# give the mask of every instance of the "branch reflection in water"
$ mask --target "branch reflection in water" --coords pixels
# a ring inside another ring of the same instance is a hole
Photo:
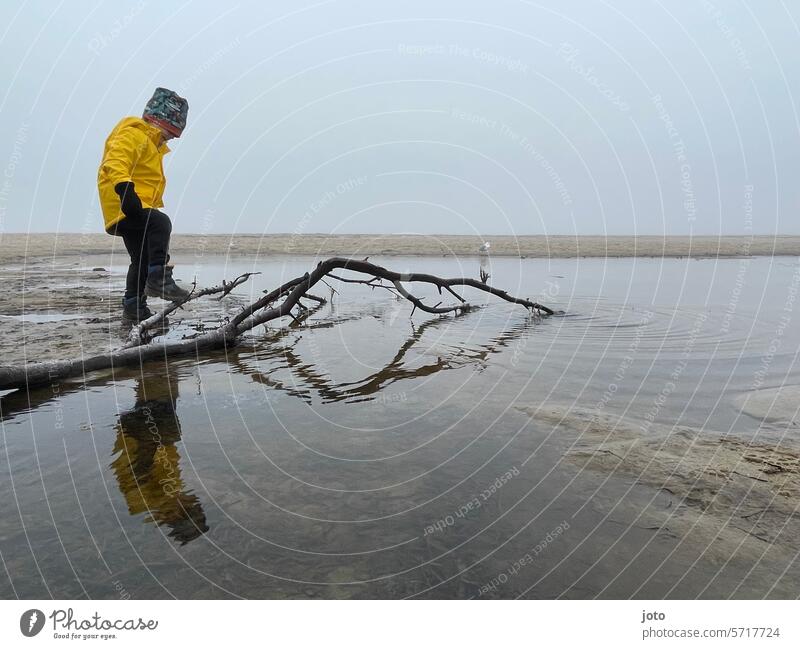
[[[358,320],[358,317],[306,322],[308,316],[318,309],[313,309],[286,328],[270,332],[267,338],[259,340],[251,351],[228,353],[225,357],[237,371],[269,387],[301,399],[310,405],[316,396],[323,403],[345,402],[350,403],[374,400],[392,384],[430,376],[441,371],[473,365],[481,369],[486,366],[489,357],[502,351],[513,344],[524,348],[526,338],[539,320],[534,316],[529,316],[516,322],[506,330],[479,345],[452,344],[446,349],[440,349],[434,362],[415,366],[406,356],[424,341],[425,334],[449,326],[457,320],[475,315],[470,313],[430,319],[420,325],[410,324],[411,332],[407,339],[401,344],[393,358],[381,369],[355,381],[337,382],[317,363],[304,358],[296,349],[304,334],[313,334],[315,330],[331,328],[346,320]],[[280,370],[291,370],[292,381],[284,381],[272,376]]]

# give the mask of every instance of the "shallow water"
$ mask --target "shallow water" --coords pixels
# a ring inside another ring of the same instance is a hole
[[[82,318],[82,316],[73,314],[51,313],[29,313],[22,315],[0,315],[0,319],[5,319],[20,322],[27,322],[35,324],[51,322],[58,322]]]
[[[232,350],[110,373],[3,397],[0,472],[0,596],[41,598],[278,597],[795,597],[800,595],[796,557],[800,547],[777,543],[720,555],[713,544],[716,518],[681,534],[647,521],[668,519],[681,505],[667,492],[628,475],[581,469],[566,453],[580,438],[580,429],[530,417],[530,410],[543,402],[617,414],[642,423],[642,434],[657,435],[648,422],[696,427],[708,434],[800,446],[795,424],[746,416],[734,406],[747,390],[800,383],[797,359],[800,336],[793,311],[800,273],[794,258],[744,260],[631,259],[489,260],[490,283],[565,311],[561,316],[536,320],[521,308],[465,290],[465,296],[486,307],[455,318],[426,316],[384,291],[349,285],[299,326],[261,328]],[[261,261],[187,257],[178,261],[177,275],[205,286],[253,269],[264,272],[234,298],[240,303],[312,267],[312,259]],[[371,258],[395,270],[478,277],[478,259]],[[174,324],[171,336],[190,335],[194,329],[187,321]],[[432,304],[443,298],[420,289]],[[330,297],[324,285],[314,292]]]

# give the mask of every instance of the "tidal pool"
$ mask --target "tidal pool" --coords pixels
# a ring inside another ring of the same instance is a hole
[[[464,295],[484,307],[461,316],[429,317],[385,291],[333,283],[339,293],[300,324],[288,321],[255,331],[233,349],[94,375],[0,398],[2,437],[0,464],[0,596],[7,598],[514,598],[798,597],[800,592],[797,480],[798,416],[771,417],[769,402],[747,415],[738,406],[751,391],[800,385],[796,304],[800,267],[794,257],[716,260],[662,259],[485,259],[491,284],[564,311],[563,315],[537,319],[520,308],[466,289]],[[312,258],[261,260],[178,257],[176,275],[208,285],[253,269],[263,272],[224,306],[209,301],[199,324],[188,313],[167,335],[188,336],[269,288],[312,267]],[[479,259],[398,258],[370,259],[395,270],[478,277]],[[430,304],[444,299],[420,289]],[[313,292],[330,298],[327,286]]]

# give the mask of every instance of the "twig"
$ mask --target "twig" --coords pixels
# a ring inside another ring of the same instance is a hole
[[[460,311],[465,311],[470,309],[470,305],[465,302],[459,305],[444,307],[437,306],[431,307],[424,304],[421,299],[408,292],[399,281],[394,281],[393,284],[398,293],[408,300],[411,301],[414,307],[426,312],[433,314],[442,314]]]
[[[232,290],[248,280],[253,275],[262,274],[259,272],[248,272],[237,277],[230,282],[223,280],[221,285],[217,285],[196,291],[196,279],[193,283],[193,287],[188,296],[183,300],[172,302],[162,309],[148,318],[142,321],[129,332],[128,340],[123,347],[123,349],[135,347],[143,344],[146,332],[163,323],[167,316],[189,302],[205,296],[220,293],[219,300],[228,295]]]
[[[332,296],[335,294],[339,294],[339,292],[329,283],[323,279],[321,281],[330,289]]]

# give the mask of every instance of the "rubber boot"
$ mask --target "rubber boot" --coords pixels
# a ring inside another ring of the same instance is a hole
[[[136,297],[128,298],[123,298],[123,320],[130,322],[137,323],[150,317],[152,314],[147,305],[145,295],[140,299]]]
[[[172,276],[172,269],[168,266],[152,266],[149,270],[146,282],[145,291],[146,295],[151,297],[160,298],[168,301],[177,302],[185,300],[189,295],[188,291],[181,288],[176,284]]]

